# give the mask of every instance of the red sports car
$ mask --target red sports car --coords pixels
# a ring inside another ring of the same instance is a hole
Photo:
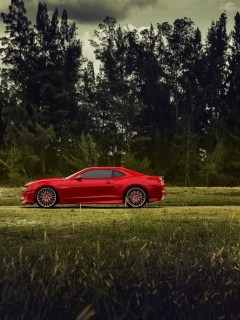
[[[124,203],[133,208],[140,208],[144,206],[146,202],[152,202],[162,200],[166,194],[164,179],[162,176],[149,176],[121,167],[90,167],[75,173],[68,177],[64,178],[50,178],[38,180],[27,183],[22,187],[21,196],[21,204],[32,204],[37,203],[40,207],[47,208],[53,207],[57,204],[117,204]]]

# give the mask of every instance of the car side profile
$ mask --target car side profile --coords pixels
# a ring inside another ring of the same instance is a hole
[[[148,202],[161,201],[166,194],[164,178],[161,176],[150,176],[121,167],[90,167],[77,172],[65,178],[47,178],[26,183],[22,188],[21,193],[21,203],[33,205],[36,203],[43,208],[51,208],[58,204],[125,204],[130,207],[135,208],[141,208]]]

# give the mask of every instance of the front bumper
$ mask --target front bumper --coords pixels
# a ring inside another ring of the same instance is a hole
[[[27,191],[22,191],[21,194],[21,198],[20,203],[23,204],[29,204],[33,205],[34,203],[34,192],[33,190],[29,191],[31,190],[25,190]]]

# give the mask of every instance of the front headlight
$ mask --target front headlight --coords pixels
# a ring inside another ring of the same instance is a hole
[[[23,191],[26,191],[28,188],[28,186],[24,186],[20,189]]]

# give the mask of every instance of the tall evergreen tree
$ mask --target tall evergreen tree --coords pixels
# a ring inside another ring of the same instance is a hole
[[[24,6],[24,2],[20,0],[12,0],[8,13],[0,13],[6,26],[6,32],[8,36],[1,38],[2,46],[1,50],[2,60],[6,67],[2,71],[2,88],[4,87],[6,99],[4,108],[9,108],[4,112],[9,116],[1,118],[14,126],[20,131],[24,129],[34,135],[34,127],[42,128],[47,131],[52,124],[56,137],[56,142],[59,150],[61,145],[66,148],[77,144],[78,136],[83,131],[78,121],[79,117],[79,108],[77,87],[79,80],[79,71],[83,62],[81,43],[76,36],[76,27],[75,23],[70,24],[67,19],[67,14],[65,9],[62,16],[61,27],[59,27],[58,12],[56,8],[50,20],[46,4],[39,3],[35,28],[29,28],[31,24],[26,16],[26,10]],[[4,123],[4,127],[7,128],[7,123]],[[16,139],[18,134],[16,130]],[[45,172],[45,168],[41,171]]]
[[[34,43],[34,33],[32,28],[30,27],[31,23],[26,16],[26,11],[24,3],[22,0],[11,0],[8,13],[1,13],[1,17],[6,27],[6,35],[0,39],[2,46],[0,49],[0,54],[2,58],[2,62],[5,66],[1,72],[2,81],[6,84],[5,88],[9,91],[10,95],[16,97],[16,105],[10,118],[14,125],[20,128],[28,117],[29,112],[31,115],[31,107],[28,100],[28,76],[31,71],[33,59],[32,52],[32,47]],[[15,116],[18,112],[20,113],[19,117]]]
[[[117,26],[116,18],[107,17],[99,26],[99,30],[95,31],[95,40],[91,42],[95,49],[96,58],[102,62],[100,72],[97,78],[97,87],[96,98],[98,102],[96,110],[98,114],[95,118],[99,121],[97,130],[101,130],[101,136],[105,138],[100,140],[100,144],[104,150],[105,155],[102,161],[107,161],[107,157],[113,163],[119,163],[122,151],[131,152],[132,137],[136,128],[136,120],[139,116],[139,112],[141,108],[141,103],[137,94],[138,90],[134,78],[128,68],[127,58],[127,52],[129,45],[128,31],[122,30],[122,28]]]
[[[44,127],[48,127],[49,123],[53,124],[57,137],[59,142],[67,144],[74,140],[73,135],[81,133],[81,129],[78,126],[77,120],[78,118],[78,107],[77,86],[79,79],[79,71],[82,61],[82,56],[81,43],[76,37],[76,27],[75,23],[69,24],[66,10],[63,11],[60,28],[59,29],[58,10],[56,9],[52,17],[51,22],[48,15],[46,5],[40,3],[38,9],[37,19],[35,27],[37,31],[38,45],[41,49],[39,53],[38,74],[38,84],[40,84],[38,89],[39,111],[41,115],[41,122]]]
[[[32,28],[30,28],[31,23],[26,16],[26,11],[24,2],[21,0],[11,0],[11,4],[9,7],[9,13],[1,13],[1,17],[6,25],[6,29],[5,33],[8,35],[1,38],[2,47],[0,50],[2,57],[2,62],[6,65],[13,68],[17,68],[18,72],[15,72],[15,77],[22,79],[24,75],[25,70],[29,64],[29,60],[28,59],[31,54],[31,47],[33,44],[34,36]]]
[[[227,80],[227,97],[228,109],[225,115],[225,118],[229,127],[235,129],[239,127],[240,119],[240,96],[239,92],[240,88],[240,14],[237,12],[234,19],[235,21],[234,28],[231,34],[230,48],[229,65],[229,72]]]
[[[229,176],[233,183],[237,183],[238,179],[235,178],[240,174],[239,164],[240,150],[239,144],[240,140],[239,138],[240,134],[240,66],[240,16],[239,12],[237,12],[234,19],[234,27],[231,33],[230,33],[228,65],[228,75],[226,83],[226,103],[222,107],[222,111],[225,123],[224,130],[225,143],[224,148],[225,157],[227,157],[227,161],[225,161],[225,165],[224,170]]]
[[[171,149],[173,149],[175,154],[179,156],[175,158],[175,165],[178,169],[177,175],[181,176],[181,180],[185,176],[185,184],[189,183],[191,174],[194,170],[194,164],[199,153],[199,131],[196,129],[200,127],[198,123],[202,109],[199,103],[198,99],[202,81],[200,73],[198,69],[202,62],[202,51],[201,34],[199,29],[195,29],[193,21],[187,18],[175,20],[172,27],[166,23],[162,25],[158,25],[158,36],[159,38],[158,45],[160,57],[166,66],[165,71],[166,86],[169,91],[169,104],[168,109],[172,110],[170,119],[172,120],[171,124],[168,128],[168,132],[173,132],[170,139],[169,154],[173,153]],[[166,52],[164,57],[162,52]]]
[[[214,140],[211,139],[214,147],[214,141],[217,142],[219,133],[219,127],[223,119],[222,108],[221,106],[223,101],[225,100],[225,93],[227,73],[226,63],[227,61],[228,37],[226,30],[226,26],[227,18],[225,13],[222,13],[217,23],[213,21],[209,30],[208,30],[205,49],[205,66],[206,64],[204,75],[204,86],[205,88],[203,93],[205,102],[205,107],[209,112],[209,117],[208,122],[210,126],[208,130],[213,138],[214,136]]]

